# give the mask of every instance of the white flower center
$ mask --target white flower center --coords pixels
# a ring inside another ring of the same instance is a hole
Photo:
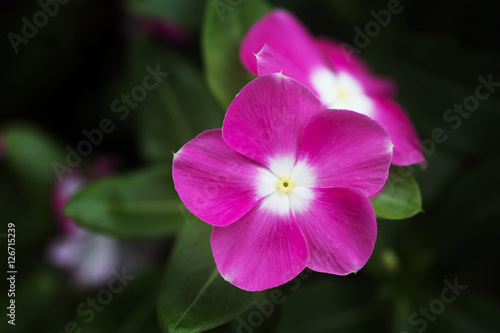
[[[324,68],[314,71],[310,78],[313,86],[317,92],[322,103],[327,107],[333,109],[344,109],[353,111],[364,114],[371,117],[373,113],[373,105],[369,97],[364,92],[362,87],[355,78],[344,72],[335,73],[328,69]]]
[[[315,178],[312,168],[305,163],[301,162],[294,163],[294,158],[286,157],[274,159],[270,162],[270,169],[263,168],[257,179],[257,196],[266,198],[262,200],[262,207],[278,214],[289,214],[290,211],[300,211],[308,208],[310,202],[313,197],[313,191],[309,188],[314,186],[315,182]]]

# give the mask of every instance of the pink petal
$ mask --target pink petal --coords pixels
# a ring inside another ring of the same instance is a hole
[[[273,73],[281,73],[286,76],[290,77],[305,85],[310,89],[314,91],[314,89],[310,81],[309,74],[300,68],[286,57],[276,52],[273,48],[266,44],[256,56],[257,60],[258,74],[260,76]]]
[[[352,51],[351,51],[345,46],[326,38],[318,38],[317,44],[319,48],[324,54],[329,61],[332,68],[337,72],[346,72],[357,79],[361,84],[365,93],[377,96],[381,95],[393,98],[395,97],[397,90],[397,86],[392,80],[385,78],[375,76],[360,58]]]
[[[189,210],[195,215],[207,223],[218,226],[225,226],[235,221],[250,210],[262,197],[257,194],[256,179],[263,168],[253,161],[239,154],[226,145],[222,137],[221,130],[217,129],[203,132],[185,145],[174,155],[173,168],[173,179],[175,187],[181,199]]]
[[[222,128],[224,139],[229,146],[240,153],[264,165],[269,167],[272,159],[283,157],[295,157],[300,135],[307,121],[316,111],[321,109],[321,102],[309,89],[296,81],[281,74],[269,74],[255,79],[245,86],[229,106]]]
[[[296,276],[305,268],[309,255],[305,239],[300,229],[289,212],[285,214],[279,215],[268,210],[260,204],[236,222],[226,227],[214,227],[211,238],[213,255],[219,271],[224,278],[232,284],[247,291],[257,291],[275,287],[288,282]]]
[[[363,267],[373,252],[377,232],[376,219],[372,206],[367,197],[357,190],[346,188],[326,188],[324,189],[314,189],[315,195],[312,205],[315,209],[293,212],[296,220],[305,236],[310,253],[310,258],[307,266],[316,271],[340,275],[345,275],[357,271]]]
[[[310,72],[317,67],[325,67],[325,62],[313,38],[306,29],[296,17],[287,11],[278,9],[271,12],[254,24],[243,39],[240,50],[240,58],[245,67],[250,71],[257,74],[257,66],[254,54],[258,54],[265,44],[269,46],[279,54],[287,58],[288,60],[306,73]]]
[[[360,190],[367,196],[377,192],[384,184],[387,178],[392,155],[392,145],[389,135],[378,123],[366,116],[355,112],[343,110],[330,110],[326,109],[318,112],[311,117],[304,130],[299,147],[297,160],[306,163],[315,171],[315,187],[350,187]]]
[[[381,97],[373,99],[374,105],[374,112],[372,118],[380,123],[389,134],[394,145],[394,149],[392,163],[396,165],[408,165],[425,162],[421,145],[418,135],[408,116],[401,107],[390,99]]]

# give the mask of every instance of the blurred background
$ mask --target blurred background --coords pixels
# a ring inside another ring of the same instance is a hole
[[[63,216],[64,201],[85,184],[116,174],[136,190],[118,194],[124,197],[177,198],[169,177],[172,153],[204,129],[221,127],[225,104],[209,84],[207,54],[238,40],[255,17],[253,0],[115,0],[64,0],[48,2],[4,0],[0,5],[2,41],[0,52],[2,83],[0,103],[0,166],[1,332],[160,332],[165,328],[157,318],[157,299],[161,291],[162,274],[178,231],[186,221],[177,215],[165,226],[162,214],[129,218],[127,231],[112,233],[114,217],[103,218],[107,224],[85,231]],[[378,238],[374,254],[365,268],[353,276],[341,277],[311,273],[296,287],[283,285],[284,302],[275,305],[268,315],[253,304],[237,319],[211,331],[222,332],[500,332],[500,288],[498,282],[500,219],[500,26],[494,1],[459,1],[401,0],[402,10],[375,34],[359,42],[358,32],[374,19],[373,13],[387,8],[389,1],[342,1],[268,0],[270,6],[286,8],[297,15],[314,35],[325,35],[355,47],[376,74],[393,78],[399,84],[398,102],[407,110],[424,144],[428,165],[425,170],[411,169],[421,188],[424,212],[404,221],[378,220]],[[8,324],[7,238],[8,223],[15,223],[16,243],[16,326]],[[209,6],[220,6],[221,22],[229,25],[215,44],[207,43],[205,13]],[[73,156],[74,172],[64,172],[71,149],[86,152],[80,160]],[[90,216],[101,208],[97,203],[80,208]],[[244,17],[249,12],[245,25],[234,24],[234,17]],[[475,99],[479,84],[481,93],[489,92],[488,98]],[[81,140],[90,140],[85,132],[98,144],[83,146]],[[98,267],[115,267],[114,272],[100,272]],[[451,285],[455,285],[455,294],[443,290]],[[463,112],[447,112],[463,105]],[[100,300],[94,307],[88,297]],[[242,86],[236,83],[232,88],[236,93]],[[250,76],[241,77],[239,83],[250,80]],[[124,278],[123,267],[132,278]],[[144,223],[152,229],[138,228]],[[257,310],[261,317],[251,316]]]

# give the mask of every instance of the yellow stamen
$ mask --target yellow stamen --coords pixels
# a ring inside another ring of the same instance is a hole
[[[339,99],[349,100],[349,95],[347,91],[341,88],[338,88],[336,92]]]
[[[289,177],[287,176],[286,176],[279,179],[277,185],[279,191],[283,193],[290,193],[293,189],[295,185],[295,181]]]

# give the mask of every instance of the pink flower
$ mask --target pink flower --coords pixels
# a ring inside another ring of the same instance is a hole
[[[334,109],[348,109],[364,114],[379,122],[389,133],[394,144],[394,153],[392,163],[398,165],[407,165],[424,162],[421,145],[417,134],[404,110],[392,100],[396,91],[395,85],[386,79],[375,77],[368,69],[361,60],[337,43],[324,38],[314,39],[294,16],[283,10],[274,10],[252,26],[243,40],[240,50],[240,57],[245,67],[252,72],[259,75],[281,72],[307,86],[320,98],[323,106]]]
[[[178,43],[189,43],[194,40],[190,34],[180,25],[174,21],[169,21],[165,19],[143,16],[136,16],[132,18],[134,23],[138,26],[157,35],[158,36],[168,41]]]
[[[4,153],[4,140],[1,134],[0,137],[0,159]]]
[[[49,260],[55,265],[70,272],[75,284],[80,287],[91,287],[104,285],[112,276],[113,269],[119,269],[120,257],[120,246],[118,240],[110,237],[93,233],[79,227],[62,213],[67,200],[89,179],[76,169],[72,173],[65,175],[62,181],[55,183],[52,201],[54,210],[61,232],[61,236],[51,242],[48,250]],[[98,177],[111,173],[113,168],[110,164],[110,160],[106,158],[100,158],[90,171],[91,176]]]
[[[93,233],[78,226],[63,214],[64,207],[68,199],[83,185],[91,179],[105,176],[112,173],[115,168],[115,160],[105,157],[97,160],[85,175],[77,170],[65,175],[61,182],[55,182],[52,204],[62,234],[51,242],[48,249],[48,259],[56,266],[68,271],[74,284],[79,288],[89,288],[102,286],[109,282],[113,275],[113,271],[119,271],[125,266],[130,269],[135,270],[148,264],[156,255],[158,248],[157,244],[145,241],[139,242],[126,242],[104,235]]]
[[[393,147],[388,134],[378,123],[363,115],[351,111],[322,109],[321,102],[307,87],[281,74],[270,74],[257,78],[244,87],[229,106],[222,128],[203,132],[184,146],[173,156],[173,180],[179,196],[190,211],[204,221],[214,226],[211,238],[213,254],[218,270],[226,280],[242,289],[253,291],[275,287],[292,279],[306,267],[321,272],[343,275],[358,271],[371,256],[376,238],[376,218],[368,197],[378,191],[387,179]]]
[[[49,246],[48,252],[49,260],[55,265],[69,272],[77,286],[85,288],[104,285],[112,276],[113,269],[119,268],[120,256],[119,242],[115,239],[104,235],[95,234],[79,227],[62,213],[65,205],[70,196],[76,192],[88,179],[77,171],[64,176],[61,182],[57,182],[54,189],[53,200],[53,208],[62,233],[57,239],[53,240]]]

